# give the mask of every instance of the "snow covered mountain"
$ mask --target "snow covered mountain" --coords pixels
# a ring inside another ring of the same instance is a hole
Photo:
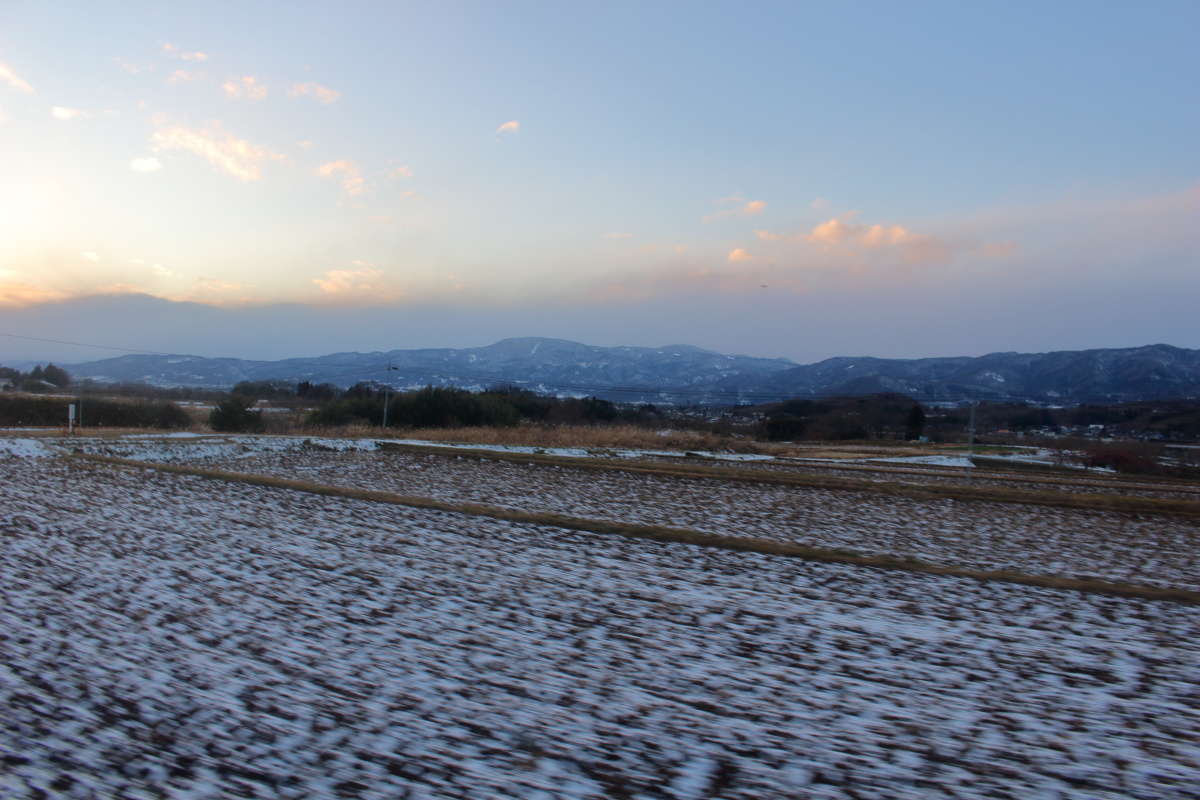
[[[979,357],[905,359],[838,357],[803,366],[784,360],[722,354],[686,345],[658,347],[597,347],[559,339],[515,338],[476,348],[400,349],[367,353],[337,353],[319,357],[266,361],[186,356],[125,356],[69,366],[72,375],[109,382],[137,381],[163,386],[230,387],[241,380],[327,381],[344,387],[363,381],[389,382],[395,388],[454,385],[477,390],[506,382],[544,393],[595,395],[625,401],[716,404],[763,401],[798,396],[899,392],[925,400],[977,398],[1064,403],[1200,396],[1200,351],[1160,344],[1134,348],[1052,352],[1040,354],[995,353]]]

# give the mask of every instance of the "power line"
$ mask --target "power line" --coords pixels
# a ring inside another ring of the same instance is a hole
[[[1,332],[0,336],[24,340],[67,345],[147,355],[172,356],[177,354],[114,346],[37,337]]]

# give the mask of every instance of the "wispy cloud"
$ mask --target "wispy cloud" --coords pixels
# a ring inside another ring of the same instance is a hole
[[[204,72],[192,71],[182,69],[176,69],[166,79],[169,84],[175,85],[199,80],[204,77]]]
[[[743,248],[736,248],[728,254],[727,259],[730,263],[741,263],[753,260],[753,256]]]
[[[702,218],[705,223],[710,223],[721,219],[756,216],[766,209],[767,203],[761,200],[748,200],[740,195],[736,195],[716,201],[720,205],[725,207]]]
[[[221,295],[241,291],[248,288],[245,284],[218,279],[205,277],[198,277],[195,282],[195,287],[196,291],[202,294],[214,294]]]
[[[512,133],[516,133],[520,131],[521,123],[517,120],[510,120],[500,125],[496,130],[496,134]]]
[[[387,177],[391,179],[405,179],[413,177],[413,170],[408,166],[397,166],[388,170]]]
[[[129,165],[131,170],[136,172],[147,173],[157,171],[162,168],[162,164],[158,158],[150,156],[151,157],[141,157],[132,159]]]
[[[385,274],[368,262],[357,260],[353,262],[354,269],[342,269],[326,271],[323,277],[311,280],[323,295],[337,298],[358,297],[377,294],[382,287],[378,284]]]
[[[366,183],[356,162],[342,159],[324,164],[317,168],[316,173],[321,177],[341,180],[342,186],[347,195],[354,196],[361,194],[366,188]]]
[[[50,111],[51,116],[60,121],[69,121],[86,118],[88,113],[80,109],[58,106],[53,106]]]
[[[254,101],[264,100],[268,95],[268,88],[254,76],[243,76],[239,78],[232,78],[222,83],[222,88],[227,97],[234,99],[244,99]]]
[[[191,128],[181,125],[166,125],[155,131],[151,138],[155,151],[182,150],[201,157],[222,171],[242,181],[256,181],[262,178],[262,165],[271,161],[285,161],[286,157],[267,148],[236,137],[227,131],[216,121],[203,128]]]
[[[154,66],[135,63],[119,57],[112,59],[125,73],[132,75],[138,75],[146,72],[150,72],[154,71]]]
[[[51,288],[37,286],[23,281],[7,280],[0,273],[0,307],[21,307],[64,299],[68,296],[65,292]]]
[[[101,261],[101,257],[96,253],[92,251],[84,251],[80,253],[80,257],[84,260],[91,263],[97,263]]]
[[[952,248],[948,243],[932,235],[916,233],[904,225],[863,224],[855,221],[858,212],[850,212],[819,223],[808,230],[797,233],[780,233],[762,229],[755,230],[755,235],[760,241],[802,243],[820,248],[827,252],[838,250],[857,251],[888,251],[899,254],[908,262],[940,262],[948,259]]]
[[[289,90],[288,94],[293,97],[311,96],[323,104],[331,104],[337,101],[341,95],[339,91],[314,82],[303,82],[299,83],[294,83]]]
[[[25,80],[18,75],[11,67],[0,61],[0,83],[6,84],[12,88],[22,93],[31,94],[35,93],[34,88]]]
[[[171,57],[180,59],[191,62],[203,62],[209,60],[209,54],[202,51],[190,51],[184,50],[171,43],[164,43],[161,48],[163,53]]]
[[[633,237],[633,233],[623,232],[612,232],[604,234],[604,238],[614,240],[628,239]]]

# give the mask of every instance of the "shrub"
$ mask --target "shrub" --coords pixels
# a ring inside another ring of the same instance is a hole
[[[239,395],[233,395],[219,402],[210,415],[209,423],[213,430],[223,432],[261,432],[264,426],[261,411],[251,411],[250,407],[254,401],[250,398]]]
[[[1090,442],[1083,446],[1082,461],[1086,466],[1109,468],[1121,473],[1149,474],[1161,471],[1159,460],[1163,446],[1145,442]]]
[[[191,419],[183,409],[173,403],[155,402],[125,402],[93,398],[73,399],[18,396],[0,397],[0,424],[8,426],[60,426],[66,424],[68,403],[81,403],[81,420],[86,427],[128,427],[185,428],[191,426]]]

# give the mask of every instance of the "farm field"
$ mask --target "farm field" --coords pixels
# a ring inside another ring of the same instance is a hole
[[[155,458],[198,462],[219,469],[302,479],[317,483],[600,519],[686,528],[724,534],[906,556],[938,564],[1052,575],[1099,577],[1105,580],[1200,590],[1200,518],[942,499],[914,498],[870,492],[729,482],[610,470],[584,470],[563,466],[493,460],[454,455],[351,449],[335,452],[319,448],[289,447],[241,448],[179,442],[153,450]]]
[[[0,797],[597,798],[932,797],[1195,798],[1200,763],[1200,623],[1194,606],[643,541],[63,458],[27,445],[0,451]],[[865,549],[912,541],[945,559],[997,541],[984,559],[1043,566],[1051,548],[1021,555],[1062,526],[1054,553],[1064,570],[1195,586],[1195,520],[1126,517],[1133,533],[1104,550],[1113,520],[1098,512],[943,501],[957,511],[907,506],[886,514],[898,498],[819,490],[688,480],[642,482],[649,476],[373,450],[366,444],[344,443],[345,452],[269,443],[253,446],[129,440],[122,453],[337,483],[614,518],[628,516],[758,535],[801,529]],[[1136,550],[1157,529],[1162,550]],[[1157,567],[1120,566],[1131,553]]]

